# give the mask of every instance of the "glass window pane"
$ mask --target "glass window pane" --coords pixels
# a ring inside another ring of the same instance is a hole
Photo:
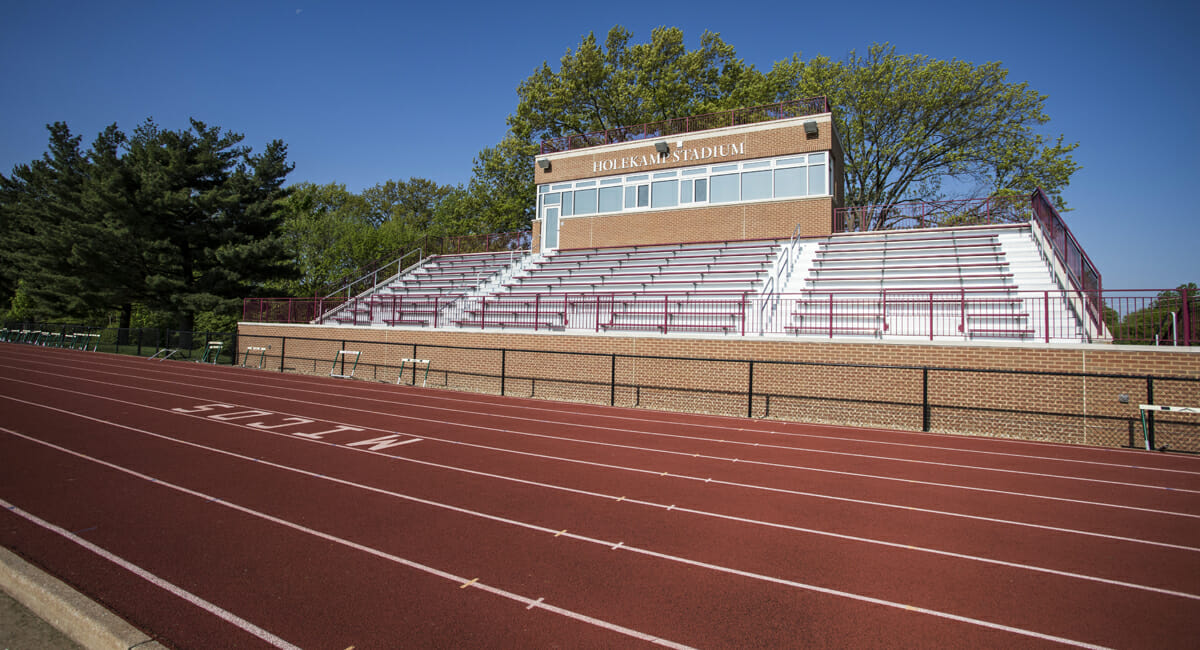
[[[624,188],[625,194],[625,208],[627,209],[636,207],[636,200],[637,188],[634,186],[627,186]]]
[[[600,181],[600,185],[604,186],[605,185],[609,185],[618,184],[622,182],[622,178],[612,178],[608,179],[604,179]]]
[[[826,158],[826,153],[813,153],[808,156],[809,160],[809,164],[817,164],[824,163]]]
[[[826,167],[823,163],[819,165],[812,165],[808,167],[809,190],[808,195],[824,195],[827,193],[826,186]]]
[[[626,177],[626,182],[640,181],[649,180],[649,174],[639,174],[641,175],[635,175]]]
[[[728,174],[711,177],[711,192],[710,203],[730,202],[739,200],[739,174]]]
[[[807,192],[807,181],[806,168],[802,167],[775,169],[775,185],[774,196],[778,198],[783,197],[792,197],[805,196]]]
[[[565,183],[563,184],[554,185],[552,189],[557,190],[572,189],[573,185],[572,183]]]
[[[707,172],[706,166],[701,168],[696,168],[682,171],[682,176],[688,176],[692,175],[703,174]]]
[[[597,183],[594,179],[589,181],[579,181],[574,185],[578,188],[591,187],[595,187]]]
[[[771,161],[767,160],[768,161],[748,162],[743,164],[743,169],[755,169],[767,167],[771,166]]]
[[[805,163],[805,159],[804,155],[799,157],[782,159],[776,161],[776,166],[785,166]]]
[[[604,187],[599,190],[599,212],[603,213],[610,212],[617,212],[621,211],[622,203],[622,188],[618,187]]]
[[[727,165],[716,166],[712,168],[714,173],[719,172],[737,170],[740,166],[737,164],[731,164]]]
[[[698,202],[702,202],[707,200],[707,179],[696,179],[695,184],[695,200]]]
[[[650,191],[649,185],[640,185],[637,189],[637,207],[646,207],[649,205]]]
[[[768,169],[763,171],[748,172],[742,174],[742,200],[749,200],[771,198],[772,193],[771,178],[771,173]]]
[[[663,172],[655,173],[654,176],[655,179],[664,178],[672,178],[677,175],[677,171],[669,171],[667,172]]]
[[[667,181],[657,181],[652,183],[653,188],[652,193],[652,207],[658,208],[665,207],[673,207],[678,205],[678,180],[669,180]]]
[[[588,190],[577,190],[574,194],[574,211],[575,215],[581,215],[594,214],[596,211],[596,189],[590,189]]]
[[[693,199],[692,197],[693,193],[693,180],[685,180],[681,181],[680,194],[680,203],[684,204],[691,203]]]
[[[538,188],[538,193],[540,194],[548,192],[551,188],[547,185],[539,185]]]
[[[553,193],[551,194],[547,194],[544,198],[544,204],[551,205],[557,205],[560,201],[560,193]]]
[[[574,194],[571,192],[564,192],[562,195],[562,210],[561,212],[562,216],[573,216]]]

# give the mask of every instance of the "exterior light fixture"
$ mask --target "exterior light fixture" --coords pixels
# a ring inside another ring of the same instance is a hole
[[[814,121],[807,121],[803,123],[804,129],[807,136],[816,136],[818,133],[818,124]]]
[[[541,159],[537,161],[538,166],[545,172],[549,172],[551,168],[551,162],[547,159]]]
[[[661,141],[654,144],[656,151],[660,154],[666,154],[670,152],[670,149],[668,143],[664,141]]]

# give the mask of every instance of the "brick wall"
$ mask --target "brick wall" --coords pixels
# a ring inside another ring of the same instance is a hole
[[[833,202],[830,197],[819,197],[652,212],[646,212],[593,217],[570,217],[560,219],[559,248],[585,248],[672,242],[723,241],[791,237],[798,223],[805,237],[830,235]]]
[[[917,430],[923,426],[924,367],[928,366],[929,421],[931,431],[1116,447],[1142,444],[1137,403],[1148,403],[1146,375],[1200,379],[1200,351],[1102,346],[1040,347],[821,342],[774,340],[519,334],[476,331],[317,327],[241,324],[239,348],[271,344],[266,367],[278,372],[281,347],[286,346],[286,371],[327,375],[338,348],[362,350],[362,361],[355,378],[395,383],[401,357],[432,359],[430,385],[450,389],[499,394],[503,380],[505,394],[549,399],[626,406],[739,416],[747,415],[750,361],[754,361],[752,414],[756,417]],[[1162,414],[1156,417],[1157,442],[1175,449],[1200,451],[1200,418]],[[1155,404],[1200,405],[1200,381],[1156,379],[1153,385]],[[1124,378],[1020,374],[1026,371],[1132,375]],[[890,367],[841,367],[779,364],[771,362],[810,362]],[[936,368],[982,369],[996,372],[956,372]],[[636,357],[691,357],[693,361]],[[1120,394],[1129,395],[1129,404],[1117,401]]]

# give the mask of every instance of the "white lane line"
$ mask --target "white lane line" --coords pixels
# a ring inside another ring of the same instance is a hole
[[[1195,600],[1200,600],[1200,595],[1130,582],[949,551],[790,525],[683,507],[679,507],[680,511],[696,515],[795,532],[912,551],[1071,578]],[[430,461],[373,452],[366,452],[391,460],[414,464],[606,500],[627,501],[627,496],[616,497],[612,495],[438,463]],[[22,402],[35,406],[125,429],[179,444],[244,459],[252,459],[247,456],[80,414],[44,405]],[[1012,524],[1070,534],[1079,534],[1123,541],[1155,545],[1178,550],[1200,552],[1199,548],[1052,527],[1041,525],[990,519],[967,515],[956,515],[970,519],[982,519],[991,523]],[[582,464],[647,474],[653,473],[648,470],[641,470],[575,460]],[[629,503],[662,509],[664,504],[637,499],[628,499]],[[253,457],[253,461],[292,471],[302,471]],[[930,512],[908,506],[893,506],[908,511]],[[747,485],[719,482],[717,483],[740,487],[756,487]],[[319,444],[339,448],[335,443],[313,441]],[[676,477],[699,482],[699,477],[680,476]],[[556,531],[554,537],[561,537],[568,529]],[[376,489],[354,483],[347,484],[371,490]],[[758,488],[789,493],[791,491],[769,488]],[[225,423],[226,426],[248,426]],[[285,433],[272,435],[287,437]],[[544,457],[537,454],[526,454],[537,457]],[[704,483],[713,482],[709,477]],[[667,510],[678,507],[673,504]]]
[[[138,471],[20,433],[0,426],[1,431],[138,478],[255,517],[344,546],[411,568],[440,577],[458,584],[461,588],[472,587],[525,604],[538,602],[539,607],[566,617],[653,643],[683,650],[690,647],[652,635],[551,605],[496,587],[447,572],[327,533],[228,501],[160,479],[156,479]],[[273,466],[314,477],[319,476],[312,472],[271,464]],[[348,485],[353,483],[327,477],[319,477]],[[400,498],[418,499],[396,494]],[[238,454],[227,454],[245,459]],[[288,645],[279,647],[296,648]]]
[[[918,512],[984,522],[1058,532],[1200,553],[1200,548],[1144,539],[982,516],[815,493],[707,478],[704,482],[734,487],[766,491],[774,493]],[[426,436],[429,440],[505,453],[642,474],[657,474],[656,471],[506,449],[477,444],[434,438]],[[0,399],[5,399],[127,429],[155,437],[216,452],[234,455],[240,458],[250,458],[221,450],[67,410],[0,394]],[[244,426],[231,422],[218,422],[196,415],[95,395],[75,392],[108,400],[227,426]],[[390,459],[429,465],[468,473],[473,471],[397,456],[362,450],[351,450],[377,454]],[[339,449],[349,449],[345,446],[318,440],[302,439],[306,442],[326,445]],[[699,481],[699,477],[678,474],[676,478]],[[286,434],[264,432],[271,435],[300,440]],[[616,501],[625,500],[624,495]],[[270,462],[254,460],[266,464]]]
[[[90,551],[164,590],[256,637],[278,648],[290,650],[300,650],[296,646],[244,619],[116,555],[97,545],[35,515],[1,498],[0,505],[9,511]]]
[[[1161,486],[1066,475],[912,459],[782,445],[767,444],[762,446],[776,449],[862,458],[891,462],[921,464],[981,471],[1017,474],[1072,481],[1082,481],[1148,489],[1168,490],[1200,493],[1200,490],[1191,490]],[[575,428],[583,428],[704,442],[728,442],[711,438],[604,426],[570,421],[544,420],[498,414],[488,414],[495,417]],[[398,402],[394,399],[382,399],[353,395],[355,399],[390,405],[401,404],[463,414],[478,415],[478,412],[419,403]],[[387,412],[386,415],[424,422],[429,422],[500,431],[510,431],[506,429],[459,423],[448,420],[438,420]],[[1126,464],[1111,464],[1094,461],[1077,461],[1085,463],[1124,469],[1130,468],[1193,474],[1200,473],[1182,470],[1137,467]],[[309,400],[272,396],[263,396],[273,400],[298,402],[308,404],[317,404]],[[224,383],[251,385],[261,390],[261,385],[222,378],[214,379]],[[286,390],[327,395],[327,391],[322,391],[282,387]],[[149,381],[177,384],[186,383],[172,379],[158,379],[143,377]],[[320,404],[327,407],[359,411],[356,408],[335,404]],[[243,394],[245,391],[209,386],[205,388]],[[727,441],[733,444],[759,446],[756,442]],[[100,374],[110,374],[126,377],[118,373],[93,370]],[[754,430],[756,432],[789,434],[782,432]],[[1040,459],[1053,461],[1058,459],[1046,457],[1035,457]],[[1019,454],[1001,454],[1022,458],[1027,458]],[[150,390],[134,386],[122,385],[128,388]],[[169,378],[174,376],[161,371],[155,374],[166,374]],[[870,445],[871,441],[853,440]],[[362,411],[368,413],[384,414],[378,412]],[[85,381],[98,381],[80,378]]]
[[[640,548],[567,532],[568,537],[588,543],[610,546],[614,550],[621,548],[659,559],[831,596],[893,608],[1077,647],[1100,650],[1105,647],[1040,632],[858,594],[708,563]],[[226,501],[218,501],[220,505],[359,550],[454,581],[461,585],[467,579],[369,547]],[[555,532],[546,527],[402,494],[331,477],[320,477],[330,481],[362,489],[514,526],[549,533]],[[1,427],[1,431],[143,479],[151,477],[134,470]],[[603,627],[672,647],[683,646],[609,623],[603,622]],[[534,602],[529,598],[481,583],[471,585],[527,604]],[[212,498],[206,494],[159,479],[155,484],[202,498]],[[272,463],[274,467],[310,476],[319,476],[311,472]],[[240,455],[213,449],[219,453],[246,459]],[[541,604],[551,611],[556,608]],[[572,613],[574,618],[584,616]]]
[[[743,461],[750,464],[767,467],[829,474],[977,492],[1128,510],[1200,519],[1200,514],[1196,514],[1127,505],[997,489],[886,476],[762,461]],[[597,441],[561,437],[543,434],[475,425],[430,420],[425,422],[447,424],[464,428],[505,433],[525,437],[662,454],[674,456],[698,457],[708,460],[729,461],[728,457],[702,455],[684,452]],[[75,391],[68,392],[165,411],[169,410],[101,395]],[[134,386],[124,386],[132,389],[150,393],[193,399],[191,395]],[[12,378],[0,378],[4,380],[57,390],[66,390],[61,387]],[[389,413],[370,411],[334,405],[328,405],[334,408],[342,408],[361,414],[391,417]],[[1130,486],[1177,492],[1200,492],[1186,489],[1131,484]],[[421,434],[426,439],[453,444],[473,444]],[[314,403],[279,397],[279,401],[300,402],[309,405]],[[229,389],[209,388],[220,392],[236,392]],[[370,430],[385,431],[390,429],[364,427]],[[80,379],[90,383],[104,383],[97,380]],[[525,453],[513,450],[504,450],[510,453]],[[336,423],[331,420],[318,420],[322,422]]]
[[[729,421],[730,425],[657,419],[630,407],[601,407],[591,404],[580,405],[603,410],[588,410],[589,417],[668,425],[674,427],[690,427],[728,431],[735,423],[740,431],[866,444],[872,444],[1008,457],[1093,465],[1107,467],[1192,474],[1200,474],[1200,471],[1136,465],[1127,463],[1041,456],[1017,453],[837,436],[788,431],[770,428],[745,427],[745,418],[735,416],[707,415],[703,417]],[[429,406],[429,400],[559,414],[577,414],[571,410],[549,407],[534,399],[509,396],[502,399],[523,402],[519,405],[481,395],[468,396],[436,394],[434,389],[420,393],[421,401],[405,401],[397,398],[395,390],[376,389],[370,386],[347,385],[338,387],[341,393],[357,398],[409,406]],[[811,426],[831,429],[860,431],[865,429],[891,435],[918,438],[928,437],[944,440],[943,434],[830,424],[811,424]],[[1072,452],[1088,452],[1100,454],[1127,453],[1122,450],[1099,448],[1078,448],[1074,446],[1012,439],[987,439],[995,444],[1041,447],[1048,445],[1070,448]],[[313,384],[294,375],[273,375],[275,386],[285,390],[313,392],[310,388]],[[250,383],[228,379],[230,368],[205,368],[200,370],[218,381],[242,384]],[[153,368],[149,372],[170,377],[180,376],[167,369]],[[82,362],[93,368],[107,369],[112,366],[91,362]],[[635,411],[637,416],[616,415],[608,411]],[[496,414],[497,416],[528,420],[525,416]],[[379,394],[385,398],[363,397],[358,393]],[[431,407],[474,414],[478,411]],[[695,414],[679,413],[684,417],[695,417]],[[805,422],[793,426],[806,426]],[[400,395],[412,394],[406,391]]]

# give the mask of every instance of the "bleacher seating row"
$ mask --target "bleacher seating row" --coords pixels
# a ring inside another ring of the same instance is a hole
[[[787,284],[780,273],[782,254],[792,255],[789,240],[736,241],[559,250],[544,255],[512,252],[433,256],[363,299],[353,300],[324,316],[323,322],[401,326],[616,331],[759,333],[832,336],[910,336],[1023,339],[1045,334],[1052,317],[1057,329],[1073,321],[1065,300],[1058,300],[1055,307],[1028,299],[1027,292],[1057,290],[1052,274],[1039,256],[1028,225],[856,233],[804,242],[806,263]]]

